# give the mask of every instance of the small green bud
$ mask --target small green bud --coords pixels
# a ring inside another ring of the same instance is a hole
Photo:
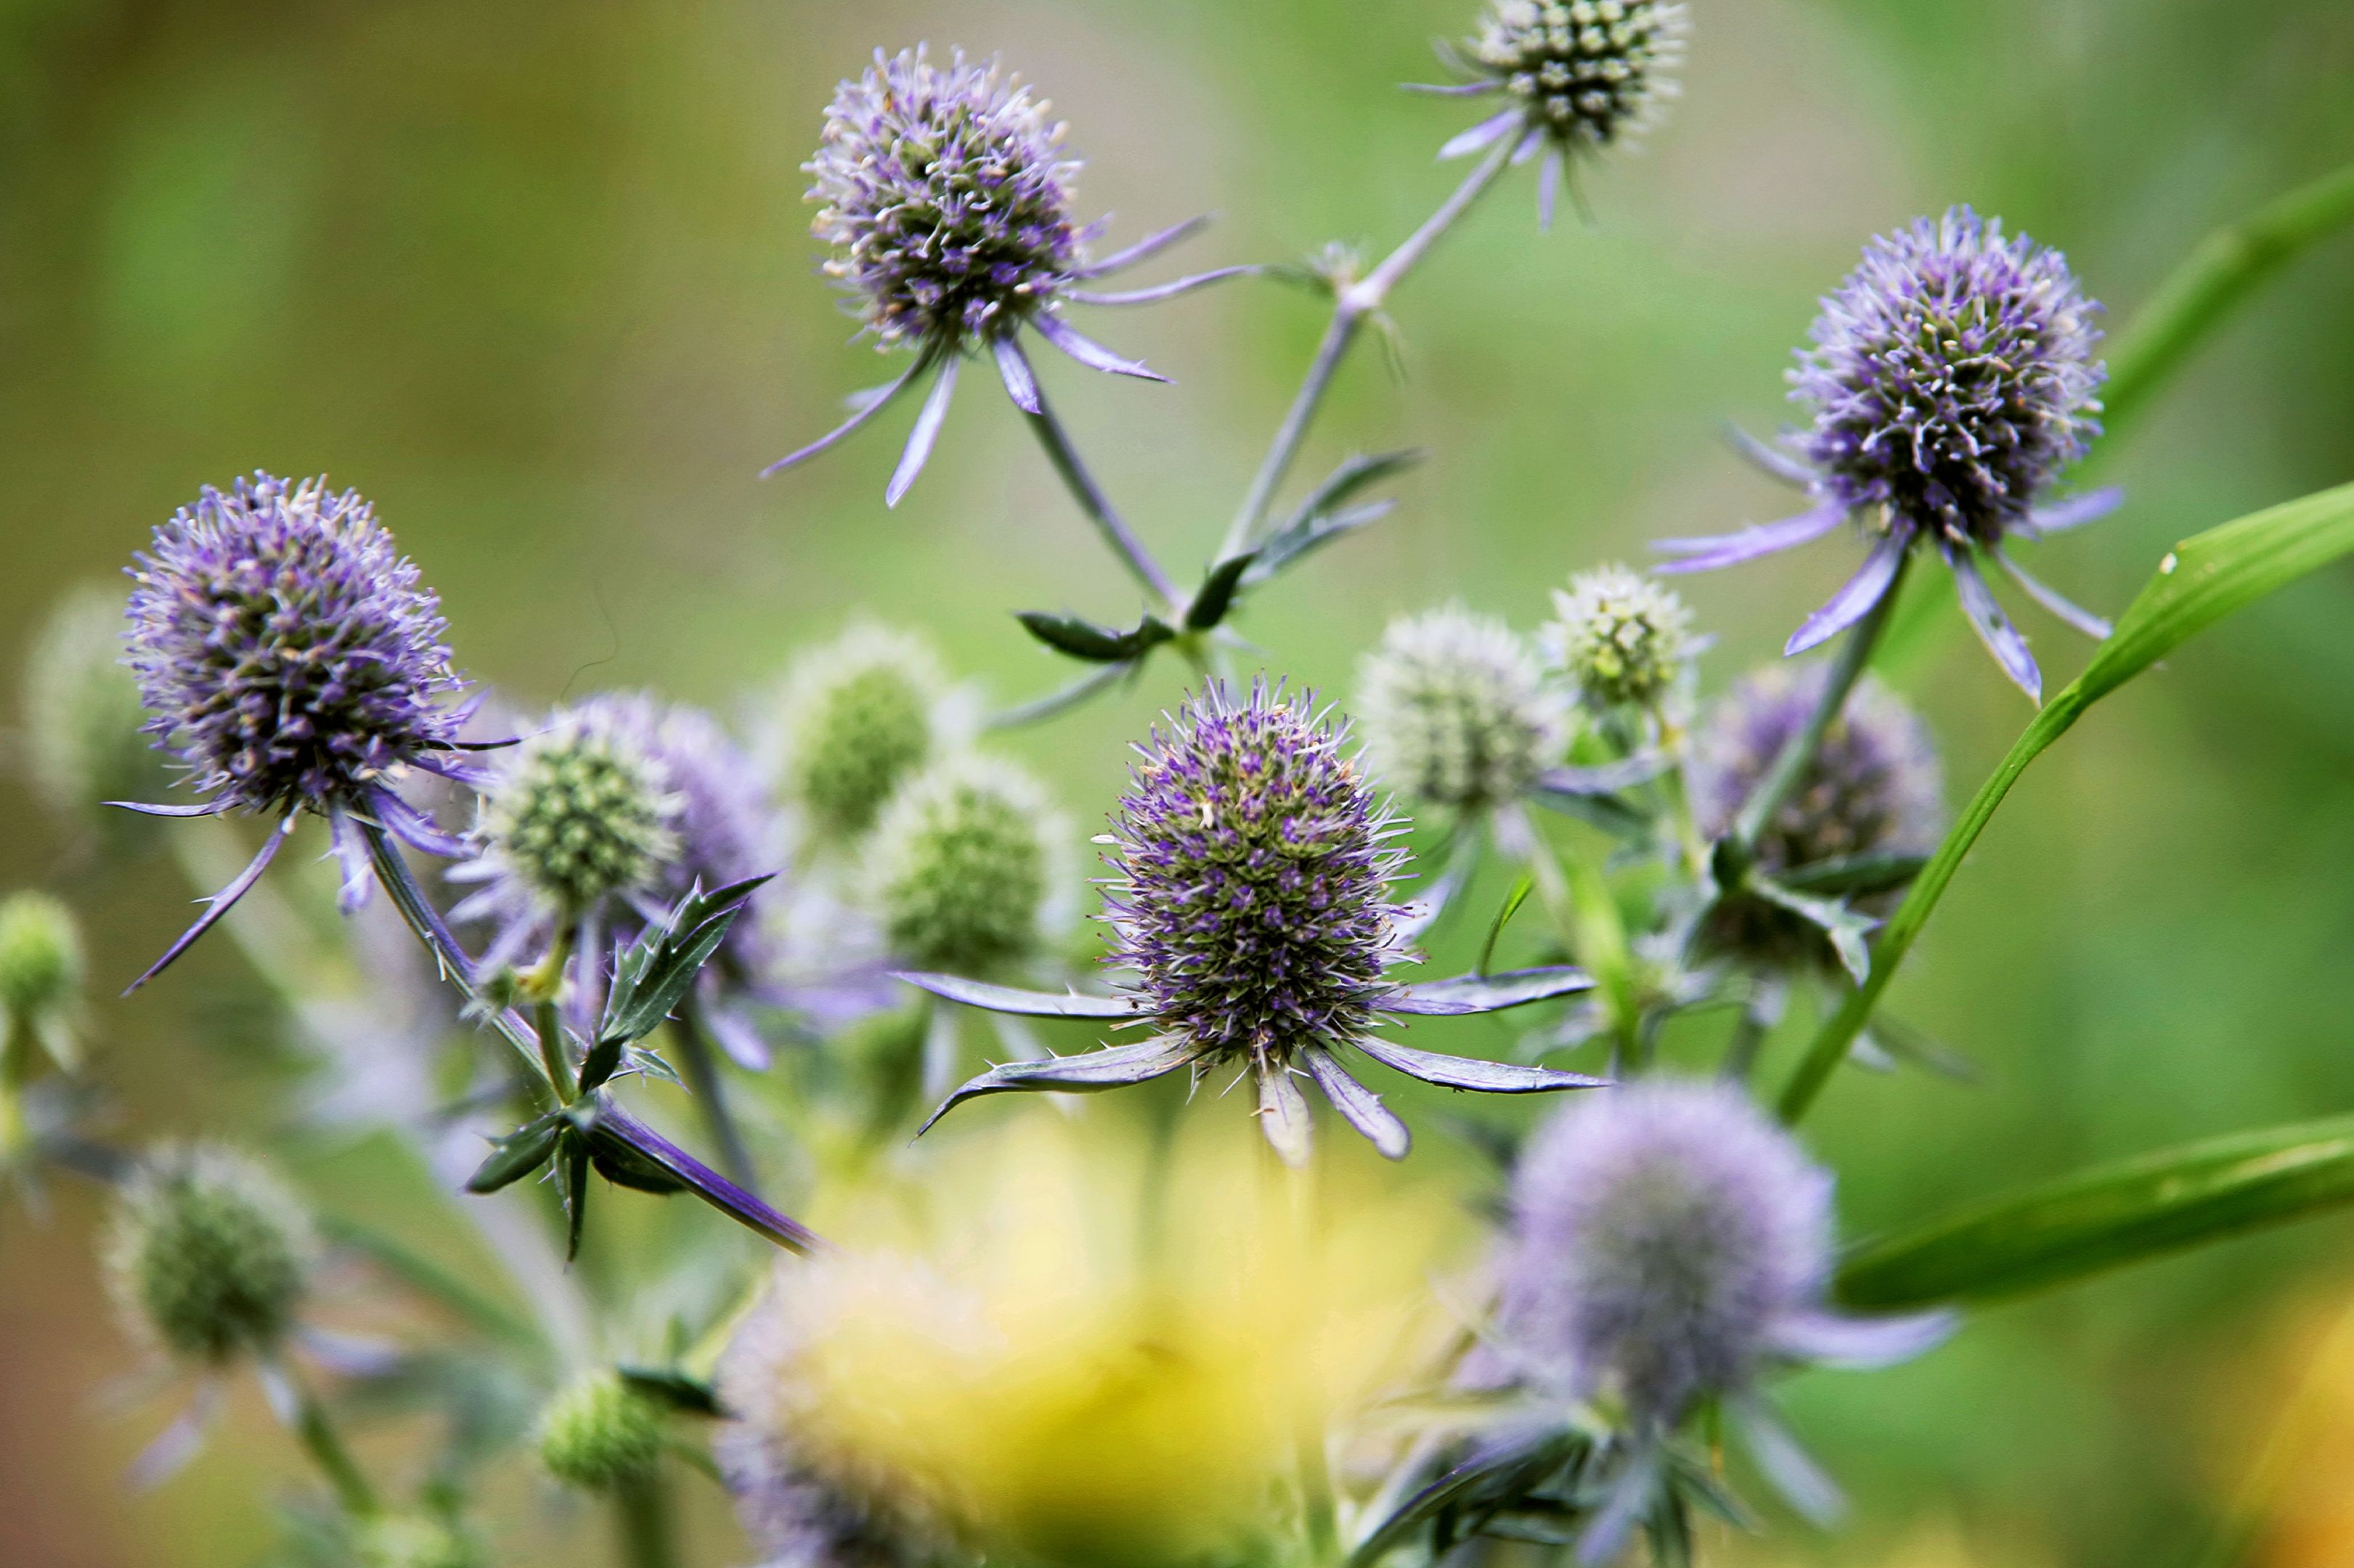
[[[655,1401],[632,1387],[611,1370],[586,1373],[556,1396],[541,1414],[535,1435],[536,1450],[545,1467],[562,1483],[588,1491],[610,1491],[651,1475],[659,1461],[665,1439],[663,1411]]]
[[[1623,705],[1651,706],[1672,689],[1684,660],[1692,653],[1691,612],[1678,595],[1650,578],[1622,566],[1611,566],[1573,576],[1566,590],[1554,590],[1555,619],[1540,630],[1540,640],[1550,664],[1564,673],[1588,707],[1599,710]]]
[[[1568,736],[1566,705],[1546,689],[1536,660],[1521,639],[1499,620],[1454,607],[1397,620],[1362,663],[1356,712],[1372,767],[1394,788],[1415,800],[1470,810],[1515,799],[1542,769],[1558,761]]]
[[[27,652],[22,692],[22,720],[30,781],[43,803],[60,816],[96,826],[129,831],[140,821],[132,813],[104,810],[104,800],[157,799],[169,779],[164,761],[141,729],[147,719],[133,672],[123,663],[124,598],[120,594],[85,586],[60,599]]]
[[[76,1052],[70,1022],[83,977],[83,950],[77,923],[67,906],[46,893],[26,889],[0,902],[0,1064],[9,1061],[17,1040],[37,1038],[64,1068],[74,1066]]]
[[[854,624],[833,641],[802,655],[785,676],[776,742],[779,791],[801,806],[819,832],[841,841],[854,838],[868,829],[899,784],[941,750],[949,683],[940,661],[927,642],[906,632],[864,622]]]
[[[486,1560],[475,1542],[462,1531],[441,1520],[419,1516],[391,1515],[361,1520],[356,1523],[353,1548],[357,1568],[484,1568]]]
[[[493,856],[535,895],[567,918],[578,917],[610,895],[649,885],[678,848],[670,824],[681,808],[659,766],[626,735],[577,715],[559,714],[546,729],[524,740],[483,804],[480,831]]]
[[[302,1203],[266,1169],[247,1156],[215,1145],[184,1145],[156,1150],[127,1185],[118,1202],[109,1255],[111,1279],[118,1301],[135,1322],[176,1358],[218,1366],[248,1354],[271,1351],[286,1339],[307,1291],[318,1248],[313,1228]]]
[[[995,758],[969,754],[935,764],[903,785],[879,817],[868,851],[865,883],[876,906],[889,953],[902,962],[963,972],[987,971],[1032,955],[1040,946],[1048,896],[1058,887],[1066,832],[1043,788],[1024,771]]]

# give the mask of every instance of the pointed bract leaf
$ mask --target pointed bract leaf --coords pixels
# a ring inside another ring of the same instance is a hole
[[[1037,640],[1071,657],[1104,664],[1131,662],[1152,649],[1173,639],[1176,631],[1158,617],[1147,614],[1135,628],[1124,631],[1101,625],[1075,615],[1059,615],[1040,611],[1016,611],[1016,618]]]
[[[1869,937],[1879,922],[1873,917],[1860,914],[1837,900],[1798,892],[1752,868],[1745,880],[1746,889],[1755,896],[1797,916],[1819,930],[1828,938],[1838,959],[1859,986],[1870,979]]]
[[[894,970],[893,977],[942,998],[991,1011],[1032,1016],[1111,1019],[1135,1019],[1143,1015],[1140,1003],[1132,997],[1096,997],[1071,992],[1060,993],[1028,991],[947,974]]]
[[[1777,873],[1775,879],[1785,889],[1810,895],[1866,895],[1893,891],[1910,884],[1927,862],[1924,855],[1890,853],[1867,853],[1830,858]]]
[[[1246,552],[1223,559],[1213,566],[1188,607],[1185,615],[1185,629],[1193,631],[1208,630],[1222,623],[1232,607],[1238,587],[1256,557],[1256,552]]]
[[[615,1369],[622,1383],[674,1411],[686,1414],[717,1418],[726,1414],[713,1383],[675,1369],[656,1369],[623,1365]]]
[[[1338,1113],[1385,1158],[1394,1160],[1403,1160],[1411,1149],[1411,1133],[1401,1119],[1373,1092],[1349,1075],[1329,1050],[1312,1044],[1300,1053],[1310,1075]]]
[[[679,1003],[705,963],[715,954],[752,894],[771,879],[771,875],[746,879],[706,894],[696,888],[679,901],[663,925],[652,927],[618,960],[596,1043],[637,1041],[660,1025]]]
[[[974,1098],[1000,1093],[1045,1090],[1070,1093],[1101,1092],[1147,1082],[1185,1066],[1193,1058],[1196,1048],[1188,1041],[1171,1037],[1077,1054],[1072,1056],[1005,1064],[972,1078],[946,1098],[917,1131],[919,1137],[956,1106]]]
[[[1606,1086],[1608,1080],[1553,1069],[1451,1056],[1416,1050],[1369,1034],[1352,1043],[1374,1061],[1417,1079],[1441,1086],[1487,1093],[1523,1094]]]
[[[1553,966],[1490,975],[1469,974],[1447,980],[1404,987],[1374,1004],[1382,1012],[1421,1015],[1451,1016],[1488,1012],[1532,1003],[1592,989],[1594,980],[1583,970],[1570,966]]]
[[[515,1132],[494,1141],[493,1152],[469,1179],[466,1190],[479,1195],[496,1192],[538,1171],[549,1160],[561,1129],[558,1118],[553,1112],[535,1119]]]
[[[1313,1156],[1314,1127],[1310,1108],[1291,1070],[1280,1065],[1262,1064],[1257,1072],[1258,1100],[1257,1119],[1263,1135],[1282,1162],[1295,1170],[1305,1169]]]

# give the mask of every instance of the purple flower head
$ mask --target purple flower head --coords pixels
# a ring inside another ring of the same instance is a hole
[[[1944,832],[1943,776],[1935,746],[1923,720],[1900,698],[1868,675],[1855,688],[1799,782],[1762,832],[1755,850],[1759,869],[1774,877],[1855,857],[1925,855],[1935,849]],[[1712,710],[1694,739],[1689,782],[1695,816],[1704,834],[1722,837],[1787,741],[1806,726],[1820,698],[1826,668],[1772,666],[1747,676]],[[1703,946],[1769,970],[1812,966],[1836,971],[1837,961],[1823,933],[1796,914],[1755,897],[1734,896],[1719,905],[1701,935]],[[1883,913],[1894,888],[1851,901],[1864,913]]]
[[[356,492],[329,493],[323,478],[294,484],[260,472],[225,493],[211,487],[155,531],[152,549],[135,556],[125,639],[154,746],[175,755],[207,801],[175,808],[119,803],[156,816],[270,813],[280,819],[252,862],[132,989],[166,968],[259,880],[303,810],[328,818],[344,867],[344,906],[355,907],[369,884],[369,857],[355,820],[432,853],[457,853],[457,844],[394,793],[388,785],[410,768],[471,781],[474,772],[453,757],[469,710],[450,702],[465,685],[451,666],[438,602]]]
[[[1918,1353],[1948,1329],[1943,1315],[1865,1324],[1834,1317],[1821,1305],[1832,1253],[1832,1178],[1732,1086],[1653,1079],[1591,1097],[1556,1117],[1532,1139],[1514,1177],[1511,1243],[1501,1297],[1500,1345],[1528,1381],[1579,1396],[1617,1400],[1638,1435],[1670,1430],[1699,1400],[1742,1397],[1774,1361],[1823,1360],[1861,1365]]]
[[[1560,186],[1571,159],[1628,143],[1655,122],[1663,102],[1678,95],[1679,86],[1669,75],[1682,60],[1689,16],[1685,5],[1655,0],[1492,0],[1478,33],[1460,49],[1441,52],[1473,79],[1457,87],[1424,89],[1451,96],[1505,95],[1508,105],[1446,144],[1441,158],[1468,155],[1511,139],[1515,163],[1549,145],[1540,196],[1542,222],[1550,228]]]
[[[1150,302],[1250,269],[1228,267],[1135,292],[1095,293],[1083,284],[1155,253],[1199,227],[1183,224],[1096,263],[1085,248],[1100,226],[1078,227],[1071,214],[1078,162],[1065,155],[1063,126],[1047,119],[1049,106],[994,61],[972,63],[957,50],[943,68],[921,47],[887,57],[878,50],[872,69],[837,87],[816,156],[804,167],[814,178],[808,198],[822,205],[812,230],[835,249],[824,268],[854,299],[856,312],[881,348],[910,347],[917,358],[896,380],[864,399],[846,424],[764,471],[771,474],[826,450],[868,420],[928,372],[932,387],[885,495],[896,505],[929,458],[966,355],[986,351],[1013,400],[1024,413],[1043,418],[1043,397],[1018,334],[1025,327],[1082,365],[1108,373],[1164,379],[1075,331],[1058,314],[1064,304],[1119,305]]]
[[[2092,520],[2115,504],[2113,491],[2048,505],[2050,490],[2099,431],[2098,305],[2084,297],[2061,253],[2038,246],[1962,206],[1871,242],[1859,267],[1823,304],[1791,379],[1794,398],[1814,408],[1813,425],[1795,439],[1795,455],[1747,443],[1746,450],[1772,472],[1807,487],[1819,503],[1801,516],[1721,538],[1660,541],[1659,547],[1683,557],[1663,570],[1706,570],[1805,543],[1851,519],[1873,545],[1860,573],[1791,638],[1788,652],[1800,652],[1864,618],[1894,585],[1902,561],[1915,541],[1930,541],[1952,568],[1973,625],[2013,680],[2040,699],[2041,672],[1978,571],[1978,556],[1990,556],[2054,615],[2099,638],[2108,626],[2028,576],[2008,554],[2008,544]]]

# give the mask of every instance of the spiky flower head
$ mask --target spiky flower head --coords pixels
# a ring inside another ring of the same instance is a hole
[[[1622,142],[1651,124],[1662,101],[1677,95],[1677,84],[1668,76],[1682,60],[1688,16],[1685,6],[1650,0],[1493,0],[1469,49],[1469,64],[1509,91],[1525,126],[1544,132],[1566,152],[1596,151]]]
[[[679,851],[675,825],[682,803],[664,769],[614,707],[587,705],[554,715],[543,729],[525,738],[506,758],[499,778],[483,800],[477,835],[483,846],[482,857],[458,875],[504,874],[529,894],[536,905],[564,920],[578,919],[613,896],[652,887]]]
[[[437,767],[434,754],[452,746],[464,715],[447,703],[463,685],[441,641],[446,626],[436,599],[355,491],[330,492],[322,477],[293,483],[260,472],[225,493],[211,487],[157,530],[131,572],[129,652],[156,744],[179,757],[197,790],[231,808],[257,812],[329,809],[409,766]]]
[[[1027,772],[1000,759],[968,753],[933,765],[904,783],[883,811],[871,836],[864,883],[879,916],[886,948],[894,959],[920,968],[985,973],[1033,955],[1042,941],[1049,900],[1061,885],[1066,833],[1045,791]]]
[[[864,833],[903,779],[939,752],[944,737],[949,683],[942,663],[928,643],[913,634],[864,621],[852,624],[837,640],[802,654],[784,677],[774,747],[780,791],[801,808],[820,834],[843,841]]]
[[[1508,1347],[1533,1376],[1622,1401],[1639,1427],[1671,1426],[1697,1397],[1742,1391],[1778,1345],[1783,1329],[1818,1305],[1830,1260],[1831,1180],[1734,1087],[1651,1079],[1583,1099],[1543,1128],[1523,1153],[1512,1188],[1513,1239],[1504,1283],[1502,1319]]]
[[[21,713],[29,779],[45,805],[65,819],[122,825],[137,820],[125,813],[98,811],[103,800],[146,799],[164,788],[168,779],[163,762],[141,733],[146,720],[138,682],[123,661],[124,601],[119,593],[87,587],[69,593],[57,603],[28,652],[23,680]]]
[[[71,1021],[78,1003],[85,963],[80,932],[69,908],[50,895],[27,889],[0,901],[0,1094],[7,1090],[20,1040],[39,1041],[61,1066],[71,1067],[77,1054]]]
[[[1307,695],[1283,695],[1258,683],[1241,703],[1214,684],[1187,703],[1144,747],[1114,816],[1113,882],[1108,906],[1119,941],[1113,961],[1133,968],[1154,1022],[1214,1057],[1280,1058],[1309,1040],[1350,1041],[1371,1030],[1386,966],[1395,956],[1399,907],[1388,897],[1403,853],[1386,846],[1396,832],[1386,810],[1344,752],[1345,727],[1322,721]]]
[[[216,1145],[167,1146],[148,1157],[118,1199],[108,1254],[110,1281],[116,1299],[136,1326],[177,1359],[209,1367],[275,1351],[288,1337],[307,1292],[319,1248],[306,1209],[274,1175],[249,1157]]]
[[[1961,206],[1871,242],[1858,269],[1823,303],[1791,379],[1794,398],[1812,406],[1815,418],[1800,445],[1834,500],[1883,534],[1903,525],[1961,550],[1993,546],[2028,520],[2030,508],[2100,430],[2095,394],[2106,372],[2095,359],[2098,305],[2084,298],[2063,257]]]
[[[663,1411],[652,1397],[631,1386],[614,1371],[599,1370],[580,1375],[546,1406],[535,1429],[534,1441],[538,1458],[550,1474],[567,1486],[592,1492],[611,1491],[651,1475],[659,1463],[666,1440]]]
[[[861,319],[885,347],[912,340],[958,344],[1008,333],[1070,282],[1083,260],[1081,238],[1070,216],[1077,164],[1063,154],[1064,126],[1048,120],[1049,106],[993,61],[971,63],[959,50],[941,67],[920,47],[886,58],[881,51],[861,79],[841,82],[827,113],[820,150],[804,169],[814,177],[808,199],[822,204],[812,231],[835,249],[825,270],[860,296]]]
[[[1803,776],[1760,836],[1755,851],[1759,867],[1773,875],[1859,855],[1925,855],[1936,846],[1944,827],[1942,769],[1934,741],[1923,721],[1903,700],[1868,675],[1858,683]],[[1702,832],[1713,839],[1730,829],[1743,804],[1788,740],[1809,722],[1829,672],[1823,666],[1773,665],[1744,678],[1714,707],[1695,736],[1689,777],[1694,812]],[[1822,934],[1792,912],[1746,897],[1726,900],[1703,935],[1710,945],[1769,969],[1834,961]]]
[[[1573,575],[1566,588],[1553,590],[1554,617],[1538,634],[1549,663],[1564,673],[1587,706],[1599,711],[1625,705],[1651,707],[1670,693],[1693,648],[1691,611],[1677,594],[1650,577],[1619,564]]]
[[[1362,661],[1356,709],[1370,764],[1384,779],[1411,798],[1470,811],[1515,800],[1542,769],[1558,760],[1567,735],[1567,716],[1560,701],[1545,687],[1537,661],[1523,641],[1500,620],[1453,606],[1392,621],[1378,647]]]

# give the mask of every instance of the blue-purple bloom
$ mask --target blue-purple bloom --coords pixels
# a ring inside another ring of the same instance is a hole
[[[822,204],[812,228],[836,252],[824,268],[851,295],[864,329],[883,349],[909,348],[916,358],[896,380],[860,398],[854,417],[818,441],[770,465],[771,474],[828,449],[874,417],[928,372],[934,379],[885,497],[896,505],[929,459],[966,355],[987,351],[1014,404],[1034,417],[1044,408],[1034,374],[1019,340],[1024,326],[1089,369],[1158,380],[1165,379],[1075,331],[1058,313],[1066,302],[1113,306],[1161,300],[1248,269],[1228,268],[1131,293],[1095,293],[1085,283],[1156,253],[1199,227],[1186,223],[1097,262],[1086,251],[1101,225],[1080,227],[1071,214],[1078,161],[1066,155],[1063,126],[1047,119],[1049,106],[994,61],[971,63],[958,50],[942,68],[920,47],[876,61],[859,79],[842,82],[829,109],[819,152],[805,168],[814,178],[808,198]]]
[[[1373,1032],[1384,1013],[1458,1014],[1492,1011],[1587,988],[1590,980],[1568,969],[1401,987],[1385,977],[1389,967],[1409,958],[1403,923],[1407,911],[1389,896],[1405,856],[1392,842],[1404,832],[1345,753],[1346,732],[1301,696],[1286,696],[1260,683],[1239,703],[1215,685],[1191,700],[1143,747],[1113,820],[1108,916],[1119,938],[1109,961],[1128,974],[1116,998],[1057,997],[930,976],[907,976],[939,994],[1008,1012],[1126,1020],[1155,1031],[1140,1044],[996,1068],[959,1088],[932,1118],[978,1095],[1028,1089],[1090,1090],[1125,1086],[1188,1067],[1196,1080],[1223,1065],[1256,1075],[1262,1129],[1280,1155],[1297,1164],[1308,1157],[1312,1128],[1297,1078],[1309,1077],[1343,1117],[1389,1158],[1403,1158],[1411,1142],[1404,1123],[1345,1070],[1338,1052],[1351,1047],[1392,1068],[1441,1086],[1510,1094],[1590,1086],[1597,1081],[1574,1074],[1438,1055],[1386,1042]]]
[[[1848,518],[1872,542],[1864,567],[1790,638],[1787,652],[1804,652],[1863,619],[1890,589],[1912,546],[1928,540],[1952,568],[1970,621],[2011,678],[2040,701],[2041,671],[1978,570],[1979,556],[1990,556],[2042,606],[2092,637],[2106,637],[2109,626],[2029,576],[2009,555],[2008,543],[2075,526],[2106,514],[2120,497],[2110,490],[2053,503],[2047,493],[2099,432],[2098,304],[2084,298],[2063,257],[1961,207],[1872,241],[1842,288],[1827,297],[1791,379],[1794,397],[1814,408],[1814,421],[1787,452],[1744,440],[1744,450],[1774,474],[1808,489],[1817,504],[1792,519],[1720,537],[1659,541],[1659,547],[1681,557],[1663,571],[1709,570],[1810,542]]]
[[[224,493],[211,487],[155,531],[152,548],[136,556],[126,641],[155,746],[176,756],[206,802],[187,807],[131,806],[158,816],[260,813],[280,819],[251,864],[133,988],[167,966],[256,882],[303,810],[329,819],[344,864],[346,908],[366,894],[369,862],[354,821],[377,825],[428,853],[455,853],[457,846],[388,787],[409,768],[469,780],[473,772],[452,756],[468,710],[451,702],[465,684],[452,668],[437,599],[356,492],[330,493],[323,477],[294,484],[260,472]]]

